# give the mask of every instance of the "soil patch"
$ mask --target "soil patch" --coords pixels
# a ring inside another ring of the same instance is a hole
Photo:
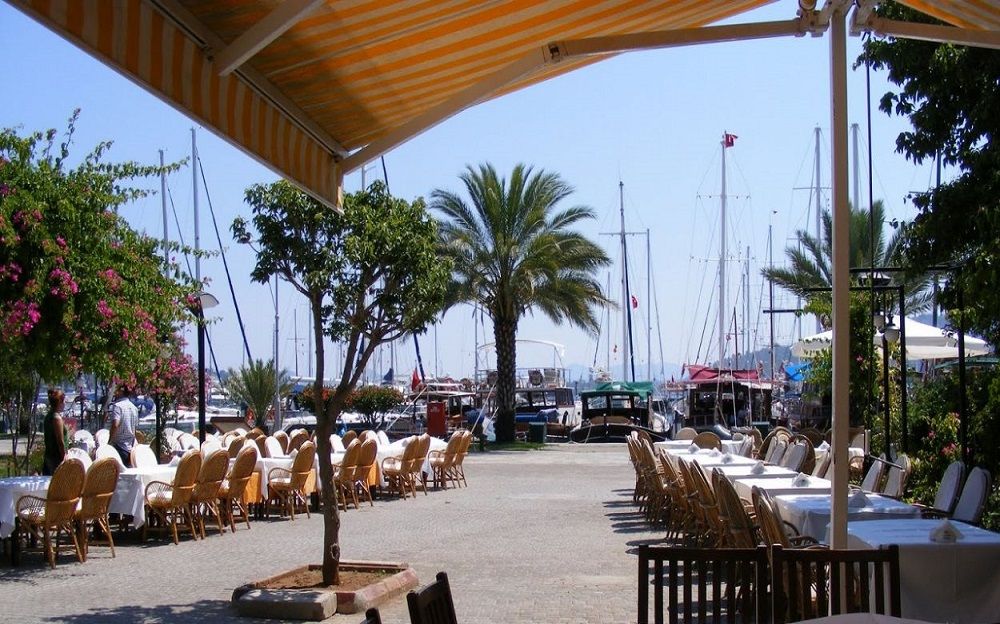
[[[322,574],[322,569],[311,567],[303,568],[291,573],[279,576],[257,584],[260,589],[323,589],[327,588],[339,591],[356,591],[364,587],[381,581],[392,575],[396,571],[358,571],[341,569],[339,575],[340,584],[328,586],[323,583]]]

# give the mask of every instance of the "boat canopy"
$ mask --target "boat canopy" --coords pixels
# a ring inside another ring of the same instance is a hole
[[[753,369],[722,369],[699,365],[686,365],[686,369],[689,373],[689,377],[687,381],[696,382],[724,380],[755,380],[759,379],[759,374],[757,370]]]
[[[635,382],[614,381],[602,383],[589,392],[629,392],[645,396],[653,394],[654,390],[654,386],[652,382]]]

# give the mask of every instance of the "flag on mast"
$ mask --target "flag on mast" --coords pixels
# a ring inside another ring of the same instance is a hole
[[[635,295],[631,295],[631,303],[632,309],[637,309],[639,306],[639,302],[636,296]]]
[[[735,141],[738,137],[737,135],[725,132],[723,136],[723,144],[725,148],[734,147]]]
[[[415,366],[411,378],[411,391],[416,391],[420,385],[421,379]]]

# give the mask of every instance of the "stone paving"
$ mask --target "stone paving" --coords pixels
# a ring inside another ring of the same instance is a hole
[[[548,445],[544,450],[473,453],[465,460],[470,487],[419,494],[416,500],[383,500],[342,515],[343,558],[410,562],[424,585],[441,569],[449,574],[460,623],[518,623],[634,622],[636,618],[636,544],[658,542],[663,533],[650,530],[630,502],[634,476],[624,445]],[[37,554],[28,554],[19,569],[0,562],[0,606],[3,622],[243,622],[227,604],[234,586],[318,560],[322,531],[322,518],[315,513],[310,519],[256,521],[250,531],[243,526],[236,534],[212,534],[204,541],[183,540],[179,547],[159,538],[142,545],[126,539],[113,560],[106,547],[93,547],[87,563],[81,565],[66,555],[52,572]],[[379,608],[386,624],[410,622],[403,596]],[[362,621],[359,614],[328,619],[335,624]]]

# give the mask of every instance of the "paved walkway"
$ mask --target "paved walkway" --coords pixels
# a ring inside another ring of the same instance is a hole
[[[418,494],[418,499],[377,501],[375,506],[342,514],[343,558],[407,561],[415,568],[422,584],[431,581],[438,570],[449,572],[458,618],[462,624],[612,622],[620,623],[636,621],[636,562],[633,546],[659,539],[662,533],[649,531],[631,505],[632,471],[624,445],[549,445],[545,450],[472,454],[466,460],[469,488]],[[105,547],[94,547],[86,565],[64,556],[55,571],[50,571],[37,554],[26,555],[26,565],[15,569],[0,563],[0,608],[4,622],[242,622],[227,605],[233,587],[309,562],[318,562],[322,530],[322,519],[315,514],[309,519],[259,521],[230,535],[211,534],[203,541],[184,540],[178,547],[167,541],[122,544],[113,560]],[[403,597],[380,607],[386,624],[410,622]],[[359,623],[362,615],[334,616],[328,623]]]

